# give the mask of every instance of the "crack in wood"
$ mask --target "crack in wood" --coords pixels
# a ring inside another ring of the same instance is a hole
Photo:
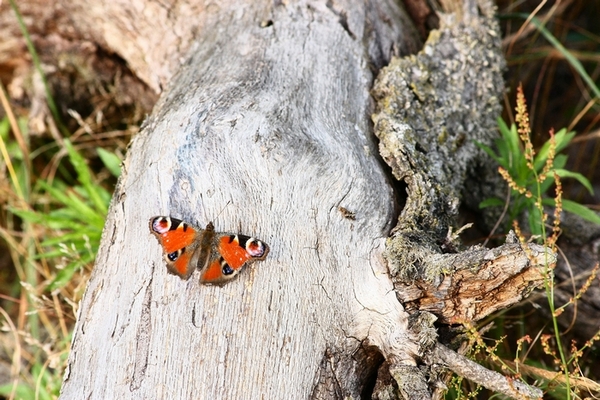
[[[142,311],[136,335],[136,340],[135,359],[134,370],[131,383],[130,384],[130,391],[134,391],[140,388],[144,380],[148,362],[150,343],[150,338],[152,334],[152,326],[151,307],[152,297],[151,280],[147,285],[142,307]]]

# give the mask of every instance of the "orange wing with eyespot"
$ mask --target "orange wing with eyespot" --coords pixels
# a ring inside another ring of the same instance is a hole
[[[265,259],[269,251],[269,247],[263,242],[259,240],[245,235],[225,234],[220,234],[215,237],[217,237],[216,252],[211,259],[207,268],[202,274],[200,280],[202,283],[215,284],[223,284],[235,277],[247,263]]]
[[[178,276],[183,279],[189,279],[196,265],[191,265],[190,261],[197,246],[196,242],[199,234],[196,230],[186,223],[177,219],[164,216],[158,216],[150,219],[150,230],[157,238],[163,249],[165,259],[167,266],[169,272]]]

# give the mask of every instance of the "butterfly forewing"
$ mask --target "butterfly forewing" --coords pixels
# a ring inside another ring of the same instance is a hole
[[[197,233],[192,227],[178,219],[163,216],[159,216],[150,219],[150,230],[157,238],[162,247],[165,254],[165,260],[170,273],[177,275],[183,279],[188,279],[194,269],[190,264],[190,260],[194,250],[194,243]]]

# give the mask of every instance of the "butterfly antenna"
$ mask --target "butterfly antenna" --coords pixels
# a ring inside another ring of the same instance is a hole
[[[215,219],[208,219],[207,216],[206,208],[205,208],[203,196],[204,195],[200,194],[201,200],[204,216],[204,218],[209,220],[213,222],[217,220],[220,215],[222,214],[225,209],[232,201],[230,200],[225,204],[219,212],[214,218]]]
[[[222,208],[217,215],[216,214],[215,220],[218,219],[218,218],[223,212],[227,206],[233,202],[230,199]]]

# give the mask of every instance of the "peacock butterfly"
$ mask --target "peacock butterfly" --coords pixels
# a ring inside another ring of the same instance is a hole
[[[181,220],[165,216],[157,216],[150,219],[150,232],[156,236],[163,250],[168,272],[178,276],[185,280],[189,279],[196,267],[200,272],[200,282],[206,284],[216,284],[221,285],[234,278],[246,264],[260,260],[264,260],[269,251],[268,245],[257,239],[248,236],[229,233],[215,233],[213,224],[209,223],[205,229],[194,228]]]

